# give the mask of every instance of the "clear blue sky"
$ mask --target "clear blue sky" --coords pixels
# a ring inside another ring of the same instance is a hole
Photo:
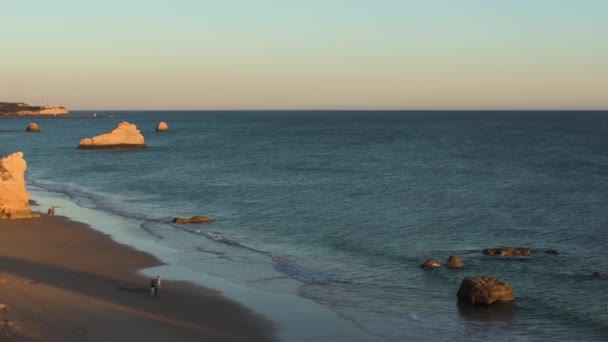
[[[66,105],[74,109],[264,109],[292,108],[301,109],[332,108],[608,108],[608,1],[601,0],[171,0],[88,1],[84,0],[5,0],[0,3],[0,101],[25,101],[36,104],[46,97],[51,104]]]

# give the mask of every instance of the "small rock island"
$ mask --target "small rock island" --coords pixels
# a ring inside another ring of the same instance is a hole
[[[116,148],[142,148],[147,146],[145,143],[143,136],[134,124],[122,120],[115,129],[108,133],[95,136],[91,138],[85,138],[81,140],[78,147],[82,149]]]
[[[0,102],[0,116],[63,116],[68,114],[68,108],[61,106],[62,107],[46,106],[32,106],[26,103],[12,102]]]

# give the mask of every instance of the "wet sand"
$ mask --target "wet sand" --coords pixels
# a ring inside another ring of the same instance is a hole
[[[149,279],[135,273],[139,269],[157,265],[161,262],[152,256],[115,242],[108,236],[93,230],[84,224],[61,217],[45,215],[39,219],[6,221],[0,221],[0,341],[267,341],[277,341],[276,330],[271,322],[253,313],[238,303],[224,297],[219,292],[183,282],[173,282],[163,279],[158,298],[149,295]]]

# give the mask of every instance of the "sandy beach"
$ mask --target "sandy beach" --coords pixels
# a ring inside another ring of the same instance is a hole
[[[277,340],[273,324],[217,292],[182,282],[163,281],[158,297],[149,296],[149,279],[136,274],[136,270],[160,264],[155,257],[114,242],[109,236],[90,229],[87,225],[58,216],[44,216],[39,219],[0,221],[0,341],[272,341]]]

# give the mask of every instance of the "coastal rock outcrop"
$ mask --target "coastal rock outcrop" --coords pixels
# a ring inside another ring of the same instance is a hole
[[[161,121],[157,124],[156,129],[157,132],[161,132],[168,131],[168,126],[166,122],[162,121]]]
[[[26,131],[31,132],[39,132],[40,130],[40,128],[38,124],[33,122],[31,123],[29,123],[26,129]]]
[[[62,116],[68,114],[68,109],[65,107],[41,106],[32,106],[26,103],[22,103],[0,102],[0,116]]]
[[[119,123],[117,127],[113,131],[90,138],[85,138],[80,141],[79,148],[91,149],[94,148],[137,148],[146,147],[145,141],[143,136],[134,124],[124,121]]]
[[[178,224],[199,223],[203,223],[212,221],[215,219],[205,216],[192,216],[194,217],[186,218],[181,218],[177,217],[173,219],[173,222]]]
[[[447,259],[446,264],[446,266],[449,268],[462,268],[463,266],[463,264],[462,259],[458,256],[451,256]]]
[[[499,301],[506,302],[514,301],[515,299],[511,286],[493,277],[487,276],[480,277],[470,277],[463,279],[457,294],[459,302],[473,304],[492,304]]]
[[[528,247],[499,247],[495,248],[487,248],[482,250],[483,254],[494,256],[528,256],[534,253],[536,251],[532,248]]]
[[[29,195],[25,187],[24,174],[28,165],[23,158],[23,152],[16,152],[0,159],[0,219],[17,219],[39,217],[39,214],[30,210],[29,205]]]
[[[420,265],[421,268],[426,270],[427,269],[439,268],[441,265],[442,264],[438,261],[434,259],[427,259],[424,263]]]

